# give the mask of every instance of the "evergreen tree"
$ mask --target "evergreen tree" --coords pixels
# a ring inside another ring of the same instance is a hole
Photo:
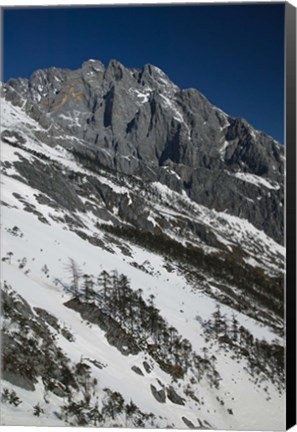
[[[233,314],[232,317],[232,339],[235,341],[239,340],[238,339],[238,322],[235,316],[235,314]]]
[[[40,406],[38,402],[33,408],[34,412],[33,410],[33,415],[38,417],[41,415],[39,414],[44,414],[44,411]]]
[[[99,287],[103,292],[103,298],[102,298],[104,306],[107,307],[108,307],[108,303],[109,295],[111,289],[111,285],[110,276],[104,269],[100,274],[98,278],[98,283]]]
[[[132,402],[134,401],[130,400],[130,403],[126,405],[125,410],[126,419],[125,422],[125,426],[128,427],[128,420],[130,420],[137,411],[137,406]]]
[[[94,283],[91,276],[86,274],[83,275],[84,283],[84,287],[83,285],[84,291],[84,298],[86,301],[90,300],[94,297],[94,293],[95,294],[93,289]]]

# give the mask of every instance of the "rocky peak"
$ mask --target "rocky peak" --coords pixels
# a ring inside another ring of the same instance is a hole
[[[86,153],[99,165],[122,174],[137,176],[145,180],[158,180],[174,190],[182,191],[199,204],[245,218],[279,241],[283,242],[283,210],[281,206],[283,199],[284,148],[266,134],[255,130],[243,119],[231,117],[213,105],[196,89],[179,89],[161,69],[148,63],[142,69],[127,68],[116,60],[111,60],[106,68],[99,60],[87,60],[78,70],[52,68],[37,71],[27,80],[22,79],[10,80],[6,85],[6,98],[19,106],[26,102],[26,111],[44,124],[52,123],[59,137],[64,134],[73,136],[72,147],[84,157]],[[164,165],[171,165],[170,174],[163,169]]]
[[[103,63],[101,61],[92,59],[88,59],[90,60],[84,62],[81,66],[82,71],[90,71],[90,72],[94,71],[99,72],[103,72],[105,71],[105,67]]]

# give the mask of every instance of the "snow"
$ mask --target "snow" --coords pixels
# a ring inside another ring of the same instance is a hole
[[[175,103],[170,94],[166,97],[165,94],[159,94],[162,98],[165,108],[171,111],[173,115],[173,118],[184,125],[186,129],[188,139],[191,139],[191,131],[189,127],[182,114]]]
[[[161,275],[157,278],[128,265],[120,255],[111,254],[87,243],[70,231],[66,231],[58,224],[53,222],[50,226],[41,223],[31,214],[16,209],[4,207],[2,216],[5,227],[17,225],[24,234],[23,238],[11,236],[5,229],[3,233],[3,253],[9,250],[13,250],[12,264],[2,263],[2,278],[12,285],[31,305],[44,308],[54,315],[61,318],[71,330],[77,340],[73,344],[60,336],[58,343],[73,361],[79,361],[81,355],[98,360],[109,365],[102,370],[92,367],[93,372],[102,386],[108,386],[121,392],[128,402],[131,397],[143,411],[152,411],[169,419],[179,428],[184,427],[181,421],[182,415],[194,420],[200,413],[194,414],[196,407],[177,407],[169,403],[162,405],[158,404],[151,395],[149,386],[152,382],[157,387],[157,378],[166,384],[170,384],[170,378],[154,364],[154,374],[142,378],[131,371],[131,366],[141,364],[144,359],[143,354],[125,357],[107,343],[102,331],[93,325],[89,326],[73,311],[62,306],[69,297],[51,282],[57,277],[63,280],[67,279],[64,266],[70,256],[88,273],[95,273],[103,269],[109,271],[115,268],[129,276],[133,290],[142,287],[145,298],[152,294],[156,296],[156,305],[171,325],[175,326],[184,337],[188,338],[198,353],[203,345],[200,323],[194,318],[198,315],[206,320],[215,309],[216,302],[197,290],[193,291],[184,278],[174,272],[170,274],[164,270],[161,257],[133,247],[134,259],[140,262],[147,260]],[[216,428],[250,428],[255,424],[264,429],[277,425],[282,426],[280,412],[282,405],[282,398],[276,397],[268,403],[263,402],[263,397],[246,378],[236,386],[230,378],[234,376],[239,380],[243,365],[238,365],[228,355],[219,371],[224,375],[224,387],[219,393],[227,390],[232,395],[238,394],[239,387],[244,403],[237,402],[237,418],[211,415],[207,419]],[[261,327],[256,321],[237,312],[237,320],[260,337],[264,337],[268,340],[276,339],[276,335],[265,327]],[[216,407],[214,396],[206,386],[201,386],[199,392],[208,402],[210,407]],[[16,266],[17,258],[27,257],[30,272],[27,276]],[[51,278],[46,282],[40,278],[40,269],[45,263],[49,266]],[[249,414],[257,411],[256,407],[261,402],[264,411],[256,420]],[[232,309],[222,305],[222,312],[231,317]],[[248,388],[246,395],[241,393],[243,384]],[[277,418],[271,414],[277,409]],[[270,412],[270,417],[265,417],[264,413]],[[8,425],[10,420],[3,413]],[[226,371],[227,365],[233,373]],[[185,313],[180,313],[181,307]]]
[[[1,262],[1,277],[31,305],[43,308],[63,322],[75,336],[75,344],[57,334],[57,343],[73,362],[78,362],[82,356],[100,361],[107,366],[100,370],[90,363],[93,376],[98,379],[100,393],[105,386],[121,393],[127,402],[133,400],[143,412],[151,412],[164,419],[159,419],[160,428],[170,425],[184,430],[183,415],[197,425],[197,417],[206,420],[216,429],[245,429],[276,430],[284,428],[284,395],[279,395],[272,384],[267,383],[271,399],[267,400],[264,390],[254,385],[245,371],[245,361],[238,363],[231,354],[220,350],[218,344],[208,344],[208,348],[217,358],[217,367],[222,377],[221,389],[210,388],[206,381],[193,386],[195,393],[204,401],[204,405],[197,405],[189,397],[185,406],[174,405],[169,400],[164,404],[158,403],[151,394],[150,385],[160,388],[159,380],[168,387],[173,381],[150,357],[153,369],[149,375],[142,367],[142,362],[149,357],[142,352],[137,355],[124,356],[114,347],[108,344],[103,331],[98,327],[84,321],[78,313],[63,306],[70,296],[64,292],[61,286],[54,283],[56,278],[68,283],[68,275],[64,268],[70,256],[85,273],[97,275],[104,269],[109,272],[115,269],[129,278],[133,290],[142,289],[144,299],[148,299],[152,293],[155,297],[155,304],[169,325],[176,327],[180,334],[191,342],[194,350],[201,355],[206,344],[201,323],[196,316],[207,321],[216,308],[217,301],[204,293],[200,286],[192,286],[175,267],[169,272],[163,257],[127,242],[133,257],[126,257],[114,246],[115,253],[111,253],[87,242],[70,230],[68,224],[51,219],[51,215],[63,217],[67,212],[38,203],[36,196],[42,194],[18,179],[4,174],[1,178],[1,196],[8,206],[3,206],[1,218],[2,226],[1,252],[3,257],[13,250],[12,262]],[[252,266],[261,265],[273,270],[274,261],[283,260],[285,249],[245,220],[195,204],[187,196],[176,193],[156,181],[150,188],[160,195],[161,200],[156,199],[154,208],[171,218],[177,217],[192,218],[210,228],[221,242],[230,250],[233,245],[240,244],[249,255],[245,262]],[[36,417],[32,416],[32,408],[43,396],[43,386],[39,381],[34,392],[29,392],[4,381],[3,386],[15,390],[24,403],[17,408],[2,404],[2,424],[9,425],[63,426],[53,413],[62,400],[50,394],[50,403],[43,406],[46,412],[44,416]],[[53,161],[58,161],[63,167],[87,175],[88,171],[78,164],[65,149],[58,146],[52,148],[37,142],[31,131],[41,127],[21,110],[6,102],[0,105],[4,127],[18,129],[27,137],[26,147],[41,152]],[[221,305],[221,311],[231,320],[233,313],[240,323],[257,337],[266,341],[281,340],[270,328],[228,306]],[[89,211],[84,214],[77,212],[71,216],[77,217],[84,225],[84,230],[88,235],[102,238],[104,234],[96,225],[98,219]],[[5,142],[3,146],[2,156],[5,161],[13,162],[23,157],[31,159],[26,150],[13,148]],[[131,202],[131,189],[127,186],[121,186],[103,175],[95,175],[99,181],[110,186],[115,193],[126,194]],[[25,205],[16,198],[14,193],[18,193],[39,212],[50,221],[50,225],[41,222],[36,215],[23,210]],[[235,415],[229,415],[216,398],[224,398],[227,407],[232,407]],[[135,374],[131,369],[135,364],[143,370],[144,377]],[[10,231],[15,225],[24,236],[13,236]],[[133,261],[152,271],[147,273],[132,265]],[[156,214],[151,211],[147,219],[155,226]],[[46,279],[41,269],[46,263],[50,277]],[[23,269],[19,268],[18,261],[26,257],[27,263]],[[217,290],[214,282],[209,278],[205,283]],[[188,383],[186,378],[180,389]],[[90,201],[91,195],[83,201]],[[259,254],[259,244],[262,249]]]
[[[4,138],[7,139],[5,140],[13,144],[14,143],[18,142],[18,140],[15,136],[12,136]]]
[[[263,186],[268,189],[275,190],[279,190],[280,186],[277,182],[273,182],[270,180],[253,174],[237,172],[238,173],[232,174],[229,173],[227,174],[232,175],[242,181],[247,182],[253,184],[258,187],[263,187]]]
[[[9,102],[2,98],[1,99],[0,108],[1,128],[12,128],[18,131],[19,127],[31,136],[30,129],[41,130],[42,128],[36,121],[31,118],[19,107],[13,105]]]
[[[43,400],[44,389],[40,379],[36,386],[36,390],[34,392],[22,389],[21,387],[17,387],[17,388],[7,381],[2,381],[2,389],[5,388],[16,391],[18,397],[22,400],[22,404],[17,407],[7,404],[1,406],[1,426],[27,426],[32,426],[45,427],[50,425],[52,426],[63,427],[65,423],[61,421],[52,413],[57,409],[57,405],[60,403],[60,399],[52,393],[49,404],[43,403],[40,404],[41,408],[45,410],[45,414],[39,417],[33,416],[33,408],[39,400]]]
[[[173,176],[178,180],[181,180],[181,178],[175,171],[171,169],[167,166],[163,166],[161,167]]]
[[[259,263],[252,257],[247,257],[249,258],[243,258],[246,263],[254,267],[260,267]]]
[[[148,221],[152,223],[154,227],[157,226],[157,222],[155,220],[152,216],[151,213],[147,218]]]
[[[149,101],[152,90],[150,87],[145,87],[142,92],[140,90],[133,88],[129,88],[128,92],[134,97],[136,96],[136,101],[135,99],[136,104],[141,106]]]
[[[226,140],[225,140],[219,151],[221,156],[221,159],[224,160],[225,152],[228,146],[229,146],[229,142]]]
[[[187,217],[193,220],[193,211],[187,216],[186,210],[188,206],[195,211],[196,216],[194,220],[207,226],[216,234],[218,239],[230,247],[237,244],[252,257],[257,257],[261,263],[261,267],[266,271],[270,270],[273,272],[278,271],[284,271],[282,264],[285,254],[285,248],[266,235],[263,231],[259,230],[246,220],[226,213],[213,210],[191,201],[185,192],[181,195],[173,191],[166,186],[158,182],[153,182],[152,186],[162,198],[163,202],[170,204],[173,202],[180,202],[180,206],[182,210],[182,217]],[[170,211],[172,215],[178,215],[178,213]],[[280,264],[275,264],[276,257]]]
[[[57,116],[62,119],[67,121],[69,127],[81,127],[81,123],[80,120],[82,113],[76,110],[74,110],[72,115],[66,115],[62,113],[61,113]]]
[[[174,115],[173,117],[180,122],[184,122],[183,116],[182,116],[180,112],[176,107],[172,100],[168,97],[163,94],[159,95],[162,97],[165,107],[173,111]]]

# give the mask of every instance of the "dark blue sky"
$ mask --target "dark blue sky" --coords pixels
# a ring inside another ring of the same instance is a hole
[[[194,87],[200,91],[213,103],[231,115],[245,118],[255,127],[266,132],[283,143],[284,132],[284,3],[276,4],[265,4],[220,5],[133,7],[62,8],[4,9],[4,66],[3,75],[4,81],[12,77],[29,77],[35,69],[51,66],[77,68],[84,61],[90,58],[100,59],[105,64],[114,57],[128,67],[140,67],[147,63],[152,63],[163,69],[176,84],[183,88]]]

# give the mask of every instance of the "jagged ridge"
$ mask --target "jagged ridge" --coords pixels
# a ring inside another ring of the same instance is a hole
[[[4,89],[6,98],[16,104],[22,105],[31,116],[50,129],[50,133],[44,139],[54,146],[58,139],[63,142],[63,133],[73,137],[72,141],[64,140],[64,147],[75,147],[80,154],[113,171],[140,177],[144,180],[159,181],[179,192],[184,191],[196,202],[211,208],[245,218],[279,242],[283,243],[283,207],[284,148],[265,133],[254,130],[244,119],[230,117],[214,106],[200,93],[194,89],[182,90],[172,83],[166,74],[156,67],[148,64],[141,69],[128,69],[115,60],[111,61],[106,69],[100,61],[90,60],[74,71],[54,68],[36,71],[29,79],[10,79]]]

